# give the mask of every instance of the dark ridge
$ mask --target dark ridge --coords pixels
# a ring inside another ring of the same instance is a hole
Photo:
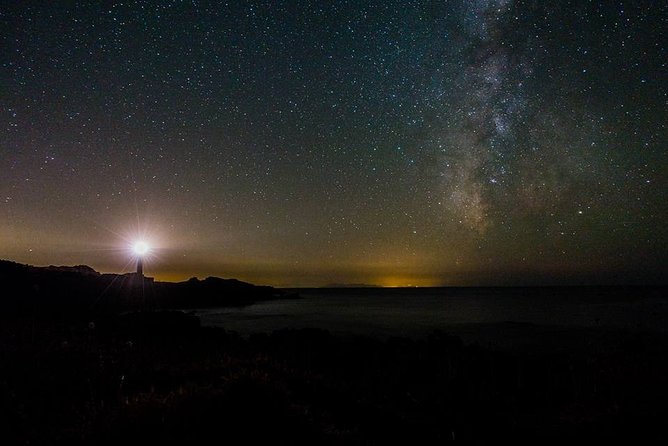
[[[52,316],[115,312],[144,309],[179,309],[247,305],[262,300],[278,299],[295,296],[268,286],[258,286],[237,280],[212,277],[201,280],[196,278],[176,283],[155,281],[151,278],[134,273],[122,274],[102,274],[87,265],[38,267],[0,260],[0,280],[3,290],[0,300],[0,308],[3,312],[42,313]]]

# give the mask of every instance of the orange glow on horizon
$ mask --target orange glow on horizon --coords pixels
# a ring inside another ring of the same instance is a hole
[[[378,285],[382,287],[392,288],[407,287],[431,287],[440,286],[441,284],[432,278],[426,277],[404,276],[388,276],[378,280]]]

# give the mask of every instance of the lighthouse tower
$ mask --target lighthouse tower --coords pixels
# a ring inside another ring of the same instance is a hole
[[[137,260],[137,267],[136,274],[141,277],[143,277],[143,258],[147,255],[149,251],[149,247],[147,243],[142,241],[137,241],[134,246],[134,250]]]
[[[137,262],[137,272],[136,270],[137,275],[144,277],[143,276],[143,261],[142,257],[138,257]]]

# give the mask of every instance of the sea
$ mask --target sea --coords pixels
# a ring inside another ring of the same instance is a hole
[[[423,338],[437,331],[455,335],[469,343],[492,344],[497,347],[524,348],[547,343],[577,344],[600,335],[646,333],[668,337],[668,289],[660,287],[551,287],[547,288],[374,288],[296,289],[287,291],[298,293],[298,298],[259,302],[246,307],[202,309],[197,311],[203,325],[221,327],[245,336],[255,333],[268,333],[283,329],[318,328],[339,335],[363,335],[383,338],[396,337]]]

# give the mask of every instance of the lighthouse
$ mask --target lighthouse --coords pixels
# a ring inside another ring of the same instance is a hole
[[[143,277],[143,259],[149,251],[149,247],[147,243],[143,241],[139,241],[135,243],[133,248],[135,253],[137,257],[137,264],[136,275]]]

